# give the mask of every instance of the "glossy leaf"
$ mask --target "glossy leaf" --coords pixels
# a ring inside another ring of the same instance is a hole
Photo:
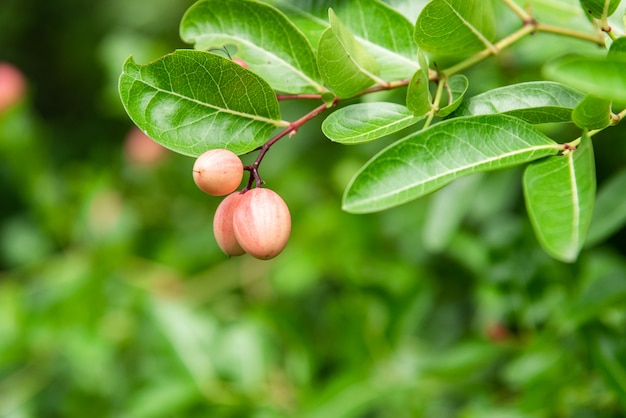
[[[468,55],[489,48],[493,48],[492,42],[495,32],[495,18],[491,2],[483,0],[433,0],[424,7],[417,20],[415,30],[415,40],[420,48],[428,52],[438,55]]]
[[[587,95],[574,109],[572,114],[572,118],[576,125],[582,128],[591,129],[601,129],[609,126],[611,119],[611,101],[604,99],[595,97],[591,95]]]
[[[623,170],[609,180],[600,188],[597,196],[589,232],[586,244],[592,245],[601,241],[612,235],[626,224],[626,200],[623,193],[626,189],[626,170]]]
[[[329,26],[327,17],[328,9],[332,5],[330,1],[320,2],[304,2],[298,3],[288,0],[266,0],[265,2],[274,6],[284,13],[287,17],[305,36],[313,47],[317,48],[321,35]]]
[[[383,150],[371,159],[353,178],[344,195],[343,202],[343,209],[349,212],[360,213],[373,212],[400,205],[438,189],[455,179],[469,173],[493,170],[513,166],[558,153],[559,145],[521,120],[503,115],[487,115],[452,119],[435,125],[426,130],[407,136]]]
[[[594,17],[597,18],[605,18],[613,14],[616,10],[620,3],[620,0],[580,0],[581,4],[585,11],[586,11]]]
[[[416,115],[423,115],[430,111],[432,107],[432,99],[429,87],[429,78],[427,62],[425,57],[420,50],[419,55],[420,69],[415,72],[407,88],[407,92],[406,101],[408,109],[412,111]]]
[[[445,92],[444,97],[447,99],[442,103],[448,103],[443,105],[440,102],[440,108],[436,115],[440,117],[446,117],[457,109],[463,101],[466,92],[469,86],[469,81],[465,75],[457,74],[450,77],[447,81],[447,85],[445,88]]]
[[[473,115],[501,113],[517,117],[531,123],[542,123],[571,121],[572,111],[584,97],[583,93],[557,82],[533,82],[521,83],[494,89],[465,100],[458,109],[456,115]]]
[[[318,48],[318,57],[320,72],[326,84],[337,96],[342,98],[351,97],[355,95],[378,81],[377,75],[379,71],[377,63],[365,48],[361,45],[341,22],[331,8],[329,10],[329,18],[331,25],[322,35]]]
[[[585,135],[578,149],[565,155],[551,157],[529,165],[525,171],[523,180],[526,205],[529,216],[537,237],[545,251],[553,257],[564,262],[574,262],[583,245],[591,220],[595,196],[595,171],[593,151],[590,138]]]
[[[306,35],[313,45],[318,45],[322,33],[329,25],[326,17],[328,8],[332,6],[334,11],[348,29],[375,59],[378,64],[381,78],[387,80],[394,80],[408,78],[419,68],[416,62],[417,46],[413,40],[413,24],[393,8],[379,0],[354,0],[349,2],[317,1],[306,4],[294,5],[292,1],[282,0],[271,0],[270,3],[274,4],[288,16]],[[321,16],[320,11],[326,14]]]
[[[333,141],[345,144],[355,144],[374,140],[395,132],[412,125],[424,118],[418,116],[402,105],[388,102],[355,104],[335,111],[324,120],[322,127],[324,134]]]
[[[341,20],[375,59],[378,64],[381,78],[389,81],[408,78],[419,68],[416,61],[418,48],[413,39],[414,27],[404,16],[388,5],[379,0],[352,0],[343,7],[336,6],[336,11]]]
[[[563,83],[571,86],[589,94],[602,98],[624,102],[626,99],[626,61],[596,57],[568,56],[548,63],[544,68],[544,73],[546,77]]]
[[[145,65],[136,64],[131,56],[126,62],[118,84],[122,102],[131,119],[149,136],[166,147],[185,155],[196,156],[211,148],[225,148],[239,154],[251,151],[266,141],[273,130],[281,124],[278,104],[274,91],[262,78],[227,59],[211,53],[191,50],[181,50],[167,55],[156,61]]]
[[[290,93],[314,93],[324,91],[311,45],[302,33],[282,13],[272,6],[251,0],[201,0],[193,5],[185,14],[181,23],[180,32],[182,40],[194,44],[195,49],[206,50],[213,48],[221,48],[225,45],[234,45],[238,48],[235,56],[244,60],[251,70],[263,77],[275,90]]]

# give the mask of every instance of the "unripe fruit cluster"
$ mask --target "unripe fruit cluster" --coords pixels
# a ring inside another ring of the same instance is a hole
[[[199,188],[209,194],[217,196],[227,195],[217,208],[214,218],[213,227],[215,238],[222,251],[230,256],[238,256],[247,253],[256,258],[263,259],[271,259],[280,253],[286,245],[291,231],[291,221],[289,209],[283,199],[275,192],[269,189],[259,187],[241,192],[235,192],[243,177],[243,165],[237,155],[225,149],[215,149],[202,154],[195,162],[193,172],[194,179]]]

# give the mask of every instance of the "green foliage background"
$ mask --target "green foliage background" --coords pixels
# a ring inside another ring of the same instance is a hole
[[[179,19],[192,2],[117,0],[44,2],[5,0],[0,6],[0,59],[16,63],[29,79],[29,93],[23,102],[0,116],[0,335],[0,417],[33,417],[619,417],[626,411],[626,249],[623,230],[585,249],[576,264],[563,264],[550,258],[539,247],[524,209],[519,169],[464,178],[428,197],[376,215],[349,215],[340,210],[342,192],[352,175],[370,156],[394,138],[349,148],[324,139],[318,119],[272,149],[261,168],[265,181],[290,204],[294,229],[286,252],[268,263],[245,257],[227,260],[219,250],[211,233],[212,214],[220,200],[203,195],[191,181],[192,158],[172,154],[153,167],[137,165],[124,156],[124,142],[131,125],[117,98],[116,84],[122,62],[131,54],[143,63],[185,45],[177,38]],[[538,78],[542,59],[565,47],[562,39],[546,37],[539,52],[530,39],[467,72],[473,94],[501,85]],[[593,138],[600,187],[622,169],[626,148],[624,123]],[[294,120],[309,109],[291,101],[281,109],[284,120]],[[561,125],[544,127],[554,137],[572,137]]]

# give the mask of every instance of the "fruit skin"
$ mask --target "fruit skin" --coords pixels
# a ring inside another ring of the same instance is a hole
[[[249,68],[249,67],[245,61],[241,59],[237,58],[233,58],[232,61],[247,69]]]
[[[233,216],[234,212],[244,195],[238,191],[229,195],[219,204],[214,216],[213,225],[214,235],[218,245],[223,252],[229,256],[239,256],[245,254],[245,251],[238,242],[234,232],[233,223]]]
[[[210,195],[217,196],[223,196],[235,191],[243,179],[243,164],[238,156],[229,150],[223,149],[214,149],[205,152],[198,157],[193,166],[193,177],[196,184],[201,190]]]
[[[286,245],[291,231],[291,219],[289,210],[283,199],[275,192],[269,189],[258,187],[246,192],[238,203],[233,216],[233,222],[235,237],[243,249],[255,258],[266,260],[274,257],[280,253]]]

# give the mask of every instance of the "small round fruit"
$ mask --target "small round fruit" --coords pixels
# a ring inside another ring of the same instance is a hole
[[[233,225],[233,214],[244,194],[236,192],[229,195],[219,204],[214,216],[213,225],[214,235],[218,245],[223,252],[229,256],[239,256],[245,254],[245,250],[240,245],[235,236]]]
[[[0,113],[9,108],[21,100],[24,96],[26,92],[26,80],[22,72],[15,66],[7,62],[0,62]]]
[[[257,187],[244,193],[233,214],[233,226],[236,239],[244,250],[255,258],[267,260],[272,258],[279,254],[287,244],[291,229],[291,219],[289,210],[283,199],[275,192],[269,189]]]
[[[193,175],[196,185],[207,194],[218,196],[226,195],[235,191],[243,179],[243,164],[238,156],[229,150],[223,149],[214,149],[205,152],[198,157],[193,166]]]

